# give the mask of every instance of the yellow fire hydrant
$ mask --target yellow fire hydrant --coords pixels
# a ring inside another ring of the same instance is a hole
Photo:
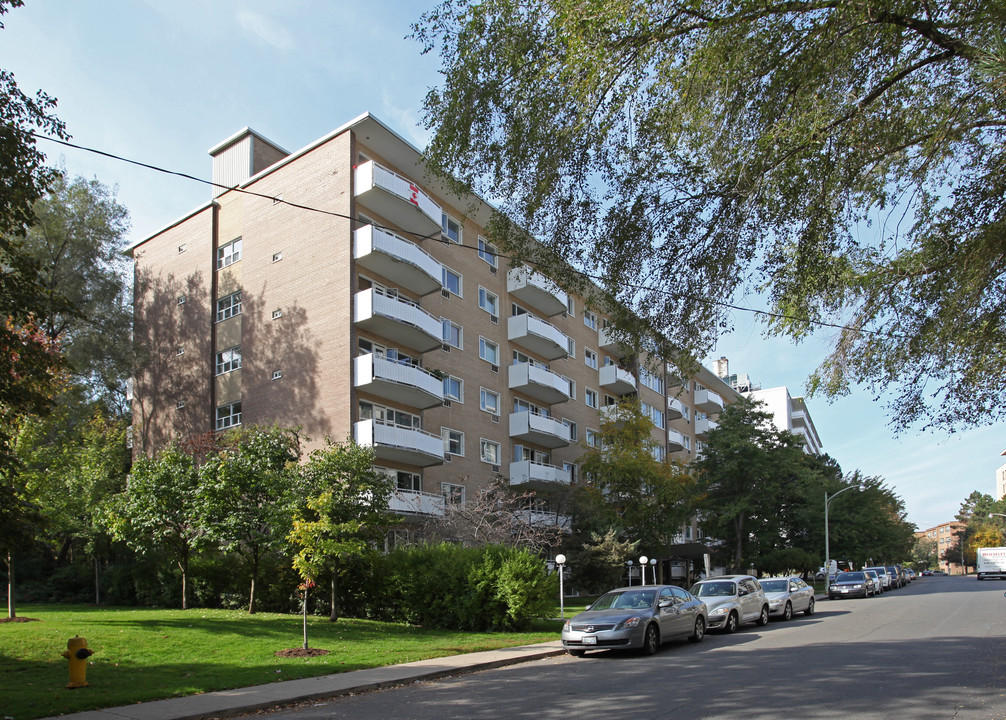
[[[76,636],[67,641],[67,650],[63,651],[62,655],[69,660],[69,672],[70,680],[67,687],[72,688],[85,687],[89,685],[86,680],[87,660],[94,652],[87,647],[87,642],[85,638]]]

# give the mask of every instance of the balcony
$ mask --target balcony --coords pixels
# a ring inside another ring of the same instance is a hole
[[[507,289],[512,297],[540,312],[548,318],[567,310],[568,302],[568,295],[553,282],[541,274],[524,266],[517,268],[509,269],[507,277]]]
[[[374,448],[377,459],[402,463],[421,467],[442,464],[444,460],[444,443],[442,437],[417,429],[381,423],[372,419],[355,422],[353,428],[353,436],[357,444]]]
[[[569,401],[569,382],[560,376],[542,366],[529,363],[516,363],[509,366],[508,371],[508,387],[549,405]]]
[[[570,428],[555,419],[541,415],[534,414],[529,411],[522,411],[509,414],[509,436],[513,439],[549,448],[567,447],[571,442]]]
[[[520,521],[535,527],[550,527],[554,526],[566,531],[570,531],[572,519],[571,516],[551,512],[523,510],[514,512],[514,519]]]
[[[622,395],[635,392],[637,387],[637,380],[630,372],[616,365],[608,365],[600,368],[599,373],[599,383],[602,388],[617,395]]]
[[[538,318],[525,313],[520,315],[512,316],[507,320],[508,339],[512,342],[547,360],[554,360],[568,357],[569,340],[567,336],[551,324]]]
[[[354,309],[354,321],[358,328],[366,330],[421,352],[425,352],[441,346],[443,332],[441,319],[433,316],[414,303],[403,298],[387,295],[375,288],[359,291],[355,296]]]
[[[409,515],[443,516],[445,512],[445,501],[443,495],[407,490],[395,489],[389,499],[389,509],[394,512]]]
[[[707,440],[709,432],[717,428],[718,424],[708,418],[697,418],[695,421],[695,432],[697,437],[703,440]]]
[[[423,236],[438,234],[442,226],[442,208],[413,182],[369,160],[355,168],[354,181],[354,194],[357,201],[364,207],[404,230]]]
[[[677,452],[685,449],[685,439],[683,433],[673,429],[667,430],[668,436],[668,452]]]
[[[443,381],[439,379],[420,367],[391,361],[371,353],[354,358],[354,384],[357,389],[387,399],[397,401],[414,408],[424,409],[441,405],[444,399]]]
[[[532,482],[554,483],[568,485],[571,481],[570,473],[562,468],[547,464],[538,463],[530,460],[510,462],[509,476],[511,485],[517,485]]]
[[[684,416],[686,409],[684,404],[679,399],[668,397],[667,403],[666,418],[668,420],[672,420],[680,418]]]
[[[442,288],[443,269],[441,263],[416,244],[397,235],[368,224],[354,232],[354,258],[359,265],[390,280],[395,284],[421,296]]]
[[[694,400],[695,407],[700,410],[707,413],[718,413],[723,410],[724,404],[721,396],[717,393],[708,389],[704,388],[695,391]]]
[[[599,416],[601,423],[609,423],[613,424],[617,427],[624,425],[625,420],[620,413],[619,410],[621,406],[618,404],[614,404],[610,405],[606,405],[599,408]]]
[[[598,345],[601,350],[613,356],[622,358],[632,353],[631,347],[615,338],[615,329],[611,327],[601,327],[598,332]]]

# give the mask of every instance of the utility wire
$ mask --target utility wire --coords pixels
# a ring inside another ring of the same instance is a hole
[[[229,186],[182,172],[168,169],[108,152],[12,126],[5,126],[36,138],[165,174],[179,177],[213,187],[269,200],[276,204],[283,204],[296,209],[313,212],[351,221],[356,220],[351,216],[332,211],[288,201],[281,197],[259,193],[236,186]],[[635,290],[660,293],[671,297],[776,319],[800,322],[818,326],[902,340],[906,338],[902,335],[883,331],[852,327],[847,325],[746,307],[727,302],[621,281],[622,284]],[[425,235],[412,231],[385,227],[373,222],[374,226],[393,233],[401,232],[421,240],[436,239],[444,244],[469,250],[478,250],[478,248],[444,239],[439,231]],[[573,272],[589,280],[603,284],[608,279],[574,268]],[[492,253],[495,257],[526,262],[523,258],[498,253]]]

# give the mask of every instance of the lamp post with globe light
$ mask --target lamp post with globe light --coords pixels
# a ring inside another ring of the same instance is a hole
[[[639,558],[640,567],[641,571],[641,584],[646,586],[646,567],[648,562],[648,558],[644,555]]]
[[[850,485],[830,495],[825,490],[825,511],[824,515],[825,533],[825,564],[824,568],[825,582],[826,591],[830,585],[830,563],[829,530],[829,515],[828,515],[830,503],[836,496],[848,490],[857,489],[856,485]]]
[[[627,561],[628,571],[628,586],[632,586],[631,577],[631,573],[633,562],[631,559]]]
[[[559,588],[560,600],[560,615],[561,619],[564,619],[564,590],[563,577],[564,565],[566,561],[566,556],[563,554],[558,554],[555,558],[555,562],[558,568],[560,589]]]

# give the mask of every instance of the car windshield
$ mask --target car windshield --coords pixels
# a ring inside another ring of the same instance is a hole
[[[837,575],[835,582],[861,582],[865,580],[865,576],[863,572],[844,572]]]
[[[886,569],[881,567],[873,567],[871,568],[867,568],[868,570],[872,570],[878,574],[878,576],[886,574]]]
[[[714,581],[708,582],[698,583],[691,588],[691,593],[698,597],[725,597],[732,596],[737,594],[735,583],[728,581]]]
[[[590,606],[590,610],[629,609],[644,609],[652,606],[656,596],[656,590],[628,590],[627,591],[609,592],[602,596]]]
[[[765,592],[786,592],[789,588],[789,580],[765,580],[761,582],[762,587]]]

